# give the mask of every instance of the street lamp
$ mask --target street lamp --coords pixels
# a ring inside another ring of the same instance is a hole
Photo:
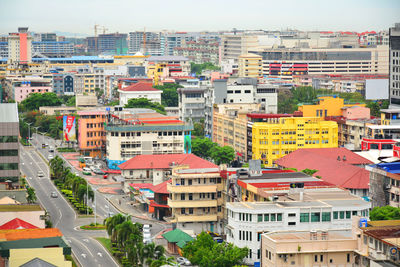
[[[25,122],[27,125],[28,123],[28,143],[30,146],[30,125],[34,122],[30,123]]]

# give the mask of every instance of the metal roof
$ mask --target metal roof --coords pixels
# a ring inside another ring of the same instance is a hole
[[[18,112],[17,103],[1,103],[0,106],[0,123],[11,122],[19,122]]]

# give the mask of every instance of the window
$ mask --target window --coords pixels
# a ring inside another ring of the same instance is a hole
[[[295,226],[296,224],[296,222],[288,222],[288,225],[291,226]]]
[[[278,214],[277,215],[277,221],[282,221],[282,214],[280,213]]]
[[[217,198],[221,198],[221,191],[218,191],[217,194]]]
[[[217,211],[220,212],[222,211],[222,207],[221,206],[217,206]]]
[[[346,211],[346,219],[350,219],[351,217],[351,211]]]
[[[0,170],[18,170],[18,163],[0,163]]]
[[[276,221],[276,214],[271,214],[271,221]]]
[[[323,255],[320,255],[320,261],[323,262]]]
[[[310,218],[309,219],[310,215],[309,213],[300,213],[300,222],[309,222]]]
[[[193,194],[191,193],[189,193],[189,200],[193,200]]]
[[[269,214],[264,214],[264,221],[269,221]]]
[[[344,219],[345,213],[344,211],[340,211],[340,219]]]
[[[185,208],[181,208],[181,214],[185,214]]]
[[[297,215],[294,213],[290,213],[289,212],[288,217],[295,217]]]
[[[263,233],[260,232],[258,233],[257,234],[257,241],[260,241],[261,239],[261,234]]]
[[[314,260],[316,262],[318,262],[318,255],[315,255]]]
[[[347,256],[347,263],[350,263],[350,253],[348,253]]]
[[[335,211],[333,213],[333,219],[338,219],[338,213],[339,212]]]
[[[3,156],[18,156],[18,150],[10,150],[6,149],[4,150],[0,150],[0,157]]]
[[[320,213],[318,212],[312,212],[311,215],[311,222],[320,222]]]
[[[183,192],[181,195],[181,200],[185,200],[185,194]]]
[[[331,221],[331,213],[329,212],[322,212],[322,222],[327,222]]]
[[[262,214],[258,214],[258,219],[257,220],[258,222],[262,222],[263,218],[263,215]]]
[[[189,208],[189,214],[193,214],[193,208]]]

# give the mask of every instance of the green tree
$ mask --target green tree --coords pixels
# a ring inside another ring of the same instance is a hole
[[[370,112],[372,116],[380,117],[380,110],[383,109],[387,109],[389,105],[389,101],[387,100],[379,100],[377,101],[367,101],[367,107],[370,108]]]
[[[196,75],[201,75],[202,71],[205,70],[213,70],[217,71],[220,70],[220,67],[214,65],[210,62],[206,62],[201,64],[197,64],[193,62],[190,63],[191,67],[191,73],[196,73]]]
[[[221,146],[214,146],[212,149],[211,153],[211,157],[215,163],[216,164],[218,165],[223,164],[228,164],[234,160],[235,156],[235,152],[233,148],[229,146],[219,147]]]
[[[104,221],[105,227],[106,225],[107,232],[110,237],[112,242],[115,242],[116,238],[116,229],[117,225],[121,224],[126,221],[130,221],[131,219],[131,217],[129,216],[125,216],[120,213],[108,218]]]
[[[197,137],[203,137],[204,135],[204,119],[201,119],[200,122],[195,122],[194,124],[194,128],[193,135]]]
[[[192,141],[192,153],[195,154],[195,155],[205,159],[210,159],[211,157],[211,152],[213,147],[216,146],[217,146],[217,144],[212,142],[209,138],[193,138]]]
[[[161,100],[161,104],[164,106],[169,107],[177,107],[178,105],[178,91],[177,93],[178,88],[184,88],[181,85],[173,83],[166,83],[168,84],[154,86],[154,88],[159,89],[157,90],[162,90]]]
[[[72,106],[70,107],[76,106],[76,97],[74,96],[70,98],[69,98],[67,102],[65,103],[67,107],[68,106]]]
[[[390,206],[385,206],[381,207],[376,207],[371,210],[370,215],[370,219],[371,221],[382,220],[399,220],[400,218],[400,208],[398,208]]]
[[[230,243],[219,243],[215,242],[209,234],[202,232],[197,238],[187,244],[183,249],[183,256],[187,258],[193,265],[197,265],[201,267],[231,267],[237,265],[242,264],[243,258],[247,256],[249,251],[247,247],[241,248],[237,247]]]
[[[291,90],[279,90],[278,93],[278,113],[289,113],[287,114],[293,113],[296,109],[297,111],[297,101],[293,98],[293,94]]]
[[[49,93],[51,92],[47,93],[34,93],[30,94],[27,98],[22,101],[21,104],[25,112],[26,111],[37,110],[42,106],[58,106],[62,104],[62,100],[60,98],[59,99],[55,93]]]
[[[315,173],[319,171],[315,169],[304,169],[300,172],[302,172],[306,174],[311,176]]]
[[[162,104],[152,102],[146,98],[136,98],[138,99],[131,98],[133,99],[129,99],[127,105],[126,103],[125,108],[146,108],[154,110],[159,113],[164,115],[166,114],[164,106],[160,105]]]
[[[27,190],[27,196],[26,198],[28,203],[35,203],[37,201],[36,192],[35,194],[35,189],[31,187],[28,187]]]

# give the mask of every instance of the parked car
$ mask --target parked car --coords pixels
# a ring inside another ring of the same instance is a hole
[[[143,233],[143,243],[146,244],[150,243],[152,242],[151,237],[151,236],[150,232],[146,233]]]
[[[179,257],[178,256],[177,261],[180,265],[190,266],[191,264],[189,260],[183,257]]]
[[[218,243],[222,243],[224,241],[222,237],[213,237],[213,240]]]
[[[52,153],[54,152],[54,148],[51,146],[49,146],[49,152]]]
[[[51,194],[52,199],[53,198],[57,198],[58,197],[57,193],[53,191]]]
[[[150,225],[148,224],[144,224],[143,227],[143,233],[150,233]]]
[[[48,160],[50,160],[54,158],[55,157],[51,154],[48,155]]]
[[[101,169],[97,168],[96,167],[93,171],[94,173],[100,175],[104,175],[105,174]]]
[[[44,177],[44,175],[43,171],[38,171],[37,174],[38,177]]]
[[[90,168],[86,167],[84,167],[82,173],[85,175],[92,175],[91,170]]]
[[[107,179],[108,177],[107,173],[106,175],[105,173],[103,176],[103,179]]]

